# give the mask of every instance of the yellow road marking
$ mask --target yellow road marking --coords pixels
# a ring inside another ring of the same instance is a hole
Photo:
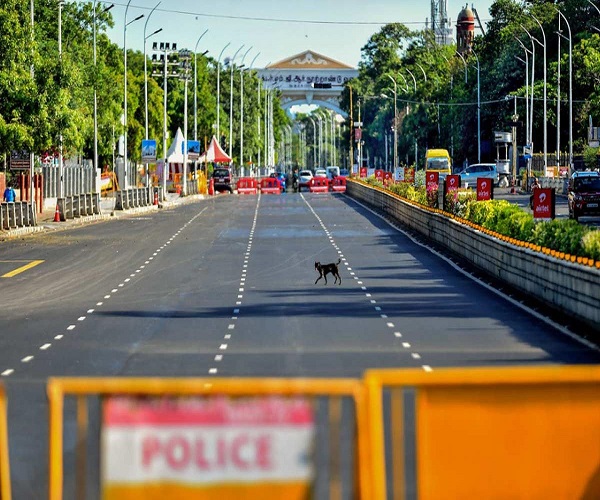
[[[18,274],[36,266],[44,262],[44,260],[34,260],[25,265],[18,268],[12,271],[1,276],[0,277],[3,278],[8,278],[13,277]]]

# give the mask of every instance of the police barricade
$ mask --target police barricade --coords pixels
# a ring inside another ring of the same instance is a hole
[[[367,397],[372,486],[372,499],[417,497],[422,500],[448,498],[600,498],[600,366],[578,366],[418,370],[371,370],[365,374]]]
[[[346,190],[346,177],[337,176],[331,180],[331,188],[333,192],[345,192]]]
[[[263,178],[260,183],[260,189],[261,193],[270,194],[281,194],[281,186],[278,180],[269,176],[268,178]]]
[[[4,500],[11,500],[11,494],[10,471],[9,462],[8,440],[7,419],[7,406],[6,397],[3,385],[0,384],[0,497]]]
[[[363,383],[352,379],[263,379],[241,378],[232,379],[136,378],[50,378],[47,387],[50,414],[49,431],[49,499],[54,500],[65,498],[87,498],[86,491],[100,491],[103,500],[115,500],[137,498],[280,499],[328,498],[332,499],[369,498],[370,481],[359,473],[368,469],[359,465],[367,461],[366,422]],[[63,453],[64,442],[75,443],[75,454]]]
[[[237,183],[237,190],[238,194],[257,194],[258,190],[258,184],[256,178],[245,177],[239,179]]]
[[[322,177],[313,177],[309,184],[309,192],[329,192],[329,179]]]

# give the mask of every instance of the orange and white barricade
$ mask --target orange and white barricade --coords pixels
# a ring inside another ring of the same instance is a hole
[[[311,179],[309,186],[309,192],[329,192],[329,181],[327,178],[315,177]]]
[[[261,180],[260,187],[260,192],[267,194],[281,194],[281,187],[279,181],[275,178],[269,177]]]
[[[258,185],[256,179],[247,177],[239,179],[237,183],[237,190],[238,194],[257,194],[258,190]]]
[[[344,177],[338,176],[334,178],[333,178],[331,182],[331,185],[332,191],[337,192],[345,192],[346,190],[346,178]]]

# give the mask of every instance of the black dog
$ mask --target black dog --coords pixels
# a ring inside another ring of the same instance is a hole
[[[315,282],[315,285],[323,277],[327,285],[327,280],[326,276],[330,273],[335,277],[334,285],[339,279],[339,283],[341,286],[341,278],[339,274],[338,266],[341,262],[341,259],[338,259],[337,263],[332,263],[323,265],[319,262],[315,262],[315,269],[319,272],[319,276]]]

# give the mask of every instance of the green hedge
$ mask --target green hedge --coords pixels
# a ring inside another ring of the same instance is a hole
[[[446,198],[446,210],[453,215],[463,218],[492,231],[522,241],[531,243],[567,254],[590,258],[596,261],[600,261],[600,231],[580,224],[573,220],[564,219],[539,222],[534,220],[532,215],[524,211],[520,207],[505,200],[476,201],[475,196],[472,190],[460,191],[458,198],[450,197]],[[406,199],[427,206],[436,207],[438,197],[428,196],[424,186],[416,187],[407,183],[401,183],[390,185],[389,190]],[[372,177],[365,180],[368,184],[384,188],[383,184]]]

